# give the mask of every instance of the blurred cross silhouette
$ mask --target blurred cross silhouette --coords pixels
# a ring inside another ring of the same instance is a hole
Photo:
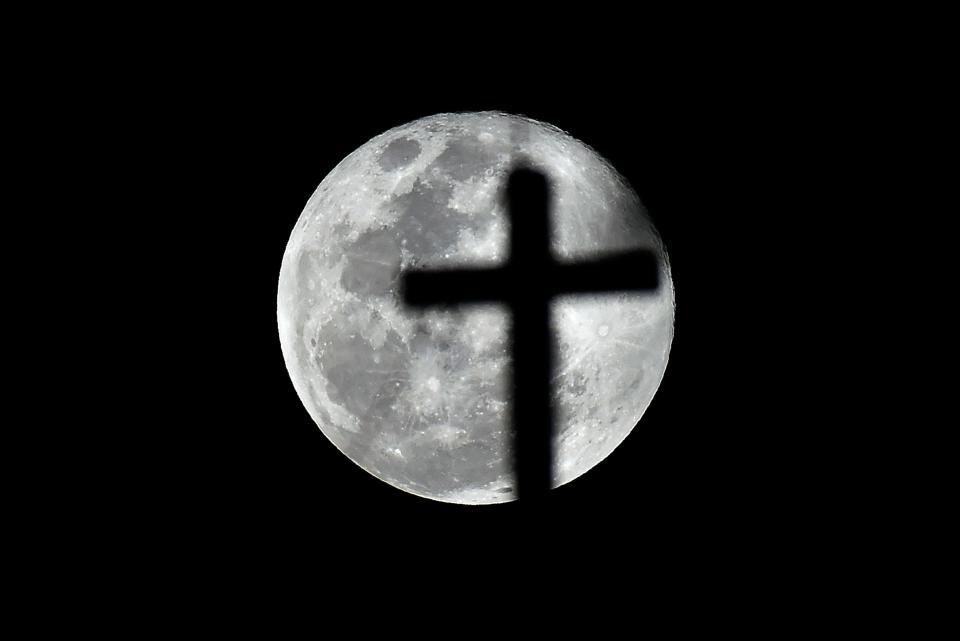
[[[519,497],[525,499],[542,495],[553,486],[553,421],[550,384],[553,370],[553,343],[550,327],[550,301],[555,296],[565,294],[653,290],[659,285],[655,254],[646,250],[631,251],[581,263],[563,264],[555,260],[550,248],[549,190],[546,177],[534,169],[518,168],[509,175],[506,192],[507,210],[511,225],[509,257],[505,265],[498,268],[409,271],[403,275],[402,290],[406,303],[415,307],[450,306],[467,303],[502,302],[513,312],[509,343],[512,354],[512,413],[516,491]]]

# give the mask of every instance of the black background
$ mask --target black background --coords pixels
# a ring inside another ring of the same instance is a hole
[[[850,323],[840,302],[874,277],[856,252],[874,215],[859,199],[886,186],[856,177],[860,144],[882,164],[891,159],[881,107],[894,95],[888,72],[916,68],[899,57],[898,29],[876,29],[862,11],[846,22],[833,13],[678,7],[681,16],[668,23],[621,9],[554,6],[525,23],[512,11],[485,5],[456,10],[362,5],[361,16],[290,16],[288,25],[255,7],[135,16],[95,15],[96,31],[68,18],[63,39],[47,29],[13,54],[14,73],[30,77],[29,119],[11,119],[10,129],[32,140],[22,167],[51,167],[26,214],[48,228],[21,241],[32,251],[21,272],[53,262],[57,271],[38,293],[58,310],[46,342],[55,348],[34,380],[45,392],[32,419],[11,427],[36,433],[42,443],[32,477],[54,486],[51,501],[31,501],[36,513],[56,520],[39,538],[49,559],[60,553],[88,564],[73,580],[103,608],[120,609],[89,588],[105,577],[105,562],[122,566],[113,583],[134,602],[145,598],[136,588],[147,582],[164,593],[145,625],[182,613],[187,597],[195,611],[246,592],[254,605],[222,618],[245,623],[264,593],[287,586],[306,594],[325,623],[341,614],[313,591],[326,588],[367,608],[370,621],[390,602],[403,609],[391,627],[429,626],[438,610],[504,619],[546,596],[560,624],[583,618],[594,628],[614,609],[643,626],[651,592],[672,603],[680,621],[716,622],[698,608],[707,601],[749,619],[765,605],[784,601],[784,584],[805,591],[787,625],[806,619],[826,590],[833,609],[847,607],[854,573],[871,579],[885,573],[889,547],[864,516],[870,506],[886,507],[891,497],[915,499],[901,487],[879,483],[905,456],[873,452],[879,422],[861,415],[864,406],[889,407],[876,389],[838,412],[829,402],[853,399],[860,379],[834,367],[857,335],[889,324],[885,317]],[[523,114],[563,128],[610,160],[639,193],[669,250],[676,293],[676,333],[664,379],[642,421],[606,461],[553,493],[544,510],[518,503],[473,507],[436,503],[398,491],[361,470],[329,444],[301,404],[287,375],[276,332],[276,287],[285,243],[309,196],[342,157],[388,128],[439,112],[489,109]],[[916,241],[900,221],[879,228],[883,248]],[[829,240],[856,213],[857,238],[830,255]],[[579,601],[602,588],[628,599],[588,610]],[[43,320],[42,306],[14,300],[13,313],[31,323]],[[889,360],[902,346],[870,337],[870,348]],[[65,260],[45,243],[55,237],[81,255]],[[463,598],[463,587],[491,587],[488,598]],[[74,382],[82,391],[75,403],[60,396]],[[52,60],[40,71],[29,65],[49,49]],[[36,580],[59,587],[59,577],[37,570]],[[855,277],[839,273],[843,259],[857,265]],[[68,418],[52,426],[49,411],[63,408]],[[878,373],[898,381],[897,368],[885,363]],[[863,100],[865,77],[882,80]],[[64,461],[47,462],[54,439]],[[857,42],[863,33],[877,34],[877,46]],[[909,423],[889,432],[898,446]],[[31,566],[38,557],[14,548]]]
[[[189,205],[170,210],[167,223],[181,239],[171,258],[182,282],[172,314],[184,338],[184,359],[172,375],[179,402],[175,427],[165,438],[179,454],[170,476],[182,530],[200,538],[211,554],[234,553],[261,560],[278,555],[304,556],[441,571],[447,563],[502,564],[567,555],[565,565],[587,568],[728,562],[742,550],[770,545],[775,531],[795,530],[799,481],[792,473],[804,450],[789,407],[778,405],[778,372],[770,366],[788,341],[774,331],[780,275],[763,261],[779,249],[771,221],[787,206],[772,149],[796,135],[777,106],[782,99],[764,70],[745,72],[728,61],[670,59],[670,64],[642,63],[628,56],[607,70],[572,64],[513,66],[508,58],[495,69],[444,70],[394,76],[354,69],[338,73],[322,65],[251,65],[191,76],[181,97],[169,104],[177,116],[159,129],[191,143],[175,173],[190,189]],[[577,480],[552,492],[545,510],[530,512],[521,502],[491,506],[450,505],[415,497],[379,481],[348,460],[323,436],[302,405],[286,372],[276,328],[276,285],[285,243],[308,198],[328,172],[349,153],[384,130],[436,112],[500,110],[552,123],[595,148],[627,178],[641,198],[668,247],[676,292],[676,333],[662,385],[638,427],[607,459]]]

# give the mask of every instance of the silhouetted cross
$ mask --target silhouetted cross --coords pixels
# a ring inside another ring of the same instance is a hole
[[[403,295],[408,304],[418,307],[455,305],[474,302],[503,302],[512,309],[512,322],[509,342],[512,352],[512,422],[514,426],[514,465],[517,494],[525,499],[544,493],[552,487],[553,448],[552,444],[553,422],[550,385],[553,353],[550,326],[550,299],[562,294],[649,290],[658,287],[658,273],[655,255],[647,250],[627,252],[588,262],[561,264],[555,260],[550,249],[549,190],[545,176],[537,170],[522,168],[513,171],[508,179],[506,195],[511,228],[509,258],[504,266],[490,269],[458,269],[443,271],[410,271],[404,274]]]

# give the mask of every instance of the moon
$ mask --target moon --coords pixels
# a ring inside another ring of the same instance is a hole
[[[509,170],[520,160],[545,172],[551,185],[552,249],[559,262],[574,262],[617,251],[645,248],[656,252],[661,282],[656,292],[559,297],[550,304],[556,350],[552,384],[555,422],[554,488],[576,479],[609,455],[637,425],[661,384],[674,334],[674,290],[666,248],[639,200],[624,178],[593,149],[550,124],[499,112],[437,114],[391,129],[360,146],[329,173],[309,199],[287,242],[280,270],[277,303],[278,330],[284,361],[298,396],[324,435],[344,454],[373,476],[408,493],[440,501],[476,505],[508,502],[516,498],[510,458],[508,312],[499,305],[472,305],[453,310],[414,311],[403,304],[398,288],[402,269],[498,266],[507,259],[509,223],[500,198]]]

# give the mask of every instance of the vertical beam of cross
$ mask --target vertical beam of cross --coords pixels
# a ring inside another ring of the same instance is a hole
[[[551,388],[553,348],[550,327],[550,293],[544,285],[549,282],[553,260],[550,249],[550,224],[548,206],[548,186],[544,175],[528,170],[519,170],[510,175],[507,188],[508,212],[511,222],[510,250],[511,284],[517,295],[511,297],[512,317],[510,343],[512,355],[512,415],[514,446],[514,468],[517,490],[525,496],[545,493],[551,489],[553,453]]]
[[[513,361],[511,378],[514,467],[517,496],[526,499],[544,495],[553,486],[554,472],[552,393],[553,350],[550,317],[550,299],[561,294],[655,290],[659,284],[656,256],[648,250],[631,251],[586,262],[571,264],[558,264],[550,251],[549,186],[545,175],[533,169],[519,168],[510,173],[506,188],[507,211],[511,223],[510,252],[505,266],[489,269],[460,269],[437,271],[409,271],[403,274],[402,295],[407,304],[419,308],[452,306],[466,303],[501,302],[510,308],[512,319],[509,342]]]

